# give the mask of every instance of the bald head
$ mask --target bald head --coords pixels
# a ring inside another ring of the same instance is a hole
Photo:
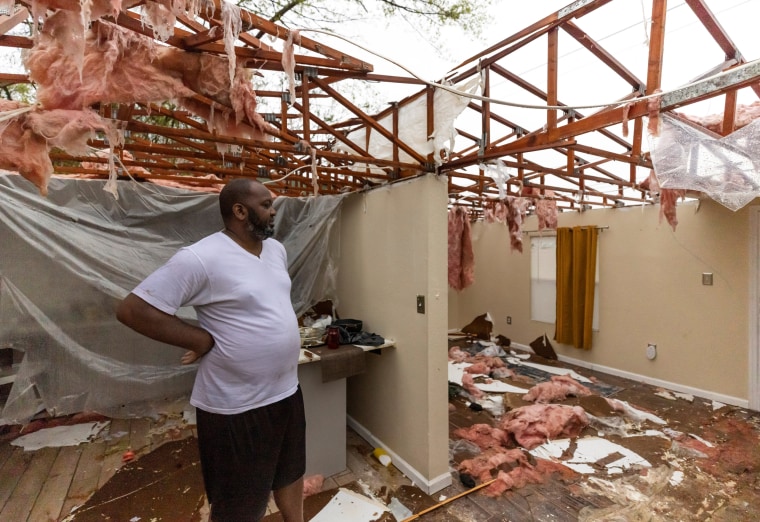
[[[260,192],[269,194],[269,190],[261,183],[253,179],[241,178],[236,178],[225,185],[221,191],[219,197],[220,212],[224,222],[226,223],[233,217],[233,206],[237,203],[243,203],[248,196]]]

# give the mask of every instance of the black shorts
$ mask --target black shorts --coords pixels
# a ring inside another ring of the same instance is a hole
[[[302,393],[300,387],[293,395],[275,403],[238,414],[228,415],[212,413],[197,409],[197,428],[201,464],[206,492],[211,508],[211,520],[220,522],[257,521],[264,517],[271,491],[279,489],[293,483],[305,474],[305,418]]]

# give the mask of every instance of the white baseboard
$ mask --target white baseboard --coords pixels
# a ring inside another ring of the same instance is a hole
[[[585,368],[648,384],[681,393],[685,393],[726,404],[732,405],[745,408],[749,407],[749,400],[700,389],[642,375],[584,361],[558,354],[559,360]],[[511,346],[528,352],[535,353],[533,349],[529,346],[511,342]]]
[[[428,494],[432,494],[452,484],[452,477],[450,471],[432,479],[427,479],[417,470],[404,460],[390,448],[377,438],[366,428],[349,415],[347,415],[347,424],[359,434],[364,439],[374,447],[381,447],[392,459],[392,464],[407,477],[418,487]]]

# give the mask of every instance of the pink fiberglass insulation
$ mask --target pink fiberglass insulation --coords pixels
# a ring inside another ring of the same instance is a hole
[[[511,249],[523,253],[522,226],[530,202],[527,198],[508,196],[507,198],[507,207],[508,211],[506,220],[510,236],[510,245]]]
[[[484,494],[491,497],[497,497],[501,495],[506,491],[521,488],[528,484],[539,484],[545,482],[545,477],[536,469],[528,465],[523,465],[514,468],[508,472],[498,471],[495,482],[485,488]]]
[[[323,486],[324,480],[324,476],[319,474],[315,475],[311,475],[304,478],[303,491],[303,497],[307,497],[321,492]]]
[[[472,375],[465,372],[462,377],[462,387],[474,398],[482,398],[485,394],[484,392],[475,386],[474,379]]]
[[[570,406],[551,404],[535,404],[514,409],[502,418],[499,427],[511,434],[520,445],[528,449],[532,449],[552,439],[563,437],[577,437],[585,427],[589,424],[589,420],[583,408],[576,406]]]
[[[173,100],[194,112],[203,112],[202,104],[192,102],[191,98],[198,93],[222,105],[216,118],[207,110],[198,116],[213,119],[209,123],[210,128],[222,127],[232,135],[237,137],[236,128],[245,117],[254,128],[245,130],[242,137],[249,137],[253,130],[259,139],[269,127],[256,110],[256,101],[248,70],[239,68],[231,89],[228,76],[229,61],[224,57],[182,51],[174,48],[157,45],[152,39],[101,20],[86,32],[82,51],[81,76],[78,71],[77,54],[69,50],[78,46],[76,32],[70,28],[77,24],[78,14],[67,11],[58,11],[47,19],[36,44],[29,52],[25,62],[31,78],[37,85],[37,99],[42,106],[49,109],[82,109],[96,103],[146,103]],[[225,107],[230,107],[234,117],[225,114]]]
[[[469,215],[466,211],[462,219],[463,219],[464,224],[462,236],[462,260],[461,285],[462,289],[466,288],[474,283],[474,254],[472,246],[471,226],[470,224]]]
[[[544,194],[541,194],[541,190],[535,187],[524,187],[521,192],[522,196],[530,199],[535,208],[538,221],[538,230],[551,229],[556,230],[558,223],[558,208],[556,203],[554,191],[549,190],[545,190]]]
[[[495,482],[490,485],[484,490],[484,494],[491,497],[496,497],[511,489],[519,489],[530,483],[535,484],[545,483],[551,475],[558,474],[567,480],[577,476],[577,473],[571,469],[559,463],[542,459],[536,459],[532,466],[526,461],[521,461],[519,466],[507,471],[499,470]]]
[[[72,24],[77,24],[78,14],[66,11],[58,11],[47,19],[36,44],[29,52],[25,62],[31,78],[38,85],[37,94],[38,102],[45,108],[81,109],[98,102],[149,102],[191,96],[195,93],[182,83],[182,74],[163,68],[158,54],[169,50],[155,45],[152,39],[101,21],[85,34],[81,78],[77,71],[77,62],[66,50],[77,43],[77,35],[69,30]]]
[[[15,171],[38,187],[41,195],[46,195],[48,181],[53,172],[53,168],[48,151],[55,146],[73,154],[82,154],[88,151],[87,140],[97,130],[113,132],[93,110],[31,110],[8,120],[0,125],[0,168]],[[25,107],[17,102],[0,100],[0,112],[6,112]]]
[[[448,358],[456,362],[463,362],[467,360],[470,356],[467,352],[463,351],[460,347],[454,346],[449,349],[448,354]]]
[[[474,443],[483,451],[493,448],[505,447],[508,443],[507,434],[502,430],[483,423],[475,424],[467,428],[458,428],[452,433],[456,436]]]
[[[647,190],[652,194],[659,194],[660,200],[660,210],[659,217],[661,222],[664,217],[671,227],[675,232],[678,223],[677,214],[677,201],[681,198],[685,198],[687,191],[682,189],[671,189],[661,188],[654,171],[650,171],[648,179],[641,183],[641,187]]]
[[[661,98],[661,89],[656,89],[653,93],[653,97],[648,99],[647,105],[648,111],[648,131],[651,136],[659,136],[660,132],[660,112]]]
[[[478,362],[480,363],[475,363],[465,368],[464,371],[467,373],[475,374],[490,375],[490,369],[487,364],[483,362]]]
[[[537,199],[535,204],[538,221],[538,226],[539,230],[548,229],[556,230],[558,225],[558,210],[556,200],[554,200],[554,191],[547,190],[544,197]]]
[[[563,374],[558,376],[552,376],[550,381],[540,383],[530,389],[522,398],[527,401],[542,404],[563,400],[570,396],[587,396],[592,394],[591,390],[579,383],[571,377]]]
[[[455,290],[459,291],[471,285],[474,281],[474,256],[472,248],[470,223],[467,210],[463,207],[456,205],[448,212],[448,284]]]
[[[664,217],[673,230],[675,232],[678,222],[676,211],[678,199],[684,198],[687,190],[677,189],[660,189],[660,221]]]
[[[737,130],[747,125],[756,119],[760,118],[760,102],[754,102],[749,105],[738,105],[736,112],[734,124],[734,130]],[[715,133],[723,135],[723,125],[724,113],[702,116],[682,115],[687,119],[702,126]]]
[[[150,27],[153,31],[155,38],[161,41],[166,42],[174,33],[174,27],[176,23],[176,15],[170,7],[158,2],[146,1],[142,7],[141,19],[142,23]]]
[[[484,220],[488,223],[505,223],[508,211],[505,202],[501,200],[487,203],[484,207]]]
[[[464,370],[470,373],[490,374],[493,369],[504,367],[506,366],[503,360],[498,357],[476,355],[466,360],[473,365]]]
[[[288,79],[288,83],[290,100],[290,104],[295,103],[295,48],[294,41],[300,41],[300,33],[297,29],[289,32],[286,42],[283,49],[281,60],[282,65]]]
[[[503,448],[490,448],[475,458],[463,461],[458,468],[460,474],[468,474],[478,479],[481,483],[496,479],[493,483],[483,490],[485,495],[496,498],[508,490],[521,488],[529,484],[539,484],[545,482],[549,476],[557,472],[566,473],[568,468],[552,465],[546,466],[545,461],[537,460],[535,466],[530,463],[524,451],[517,449],[507,449]]]
[[[92,170],[109,171],[109,166],[108,162],[84,161],[81,164],[82,168]],[[127,170],[128,174],[138,176],[151,173],[149,171],[141,167],[125,165]],[[119,159],[128,162],[134,160],[134,156],[129,151],[123,150],[119,152]],[[112,154],[110,150],[98,150],[93,155],[97,157],[106,159],[110,158]]]
[[[464,210],[457,206],[448,211],[448,285],[457,290],[461,289],[462,253],[462,244],[461,239],[464,225],[460,210]]]
[[[84,17],[89,21],[94,20],[103,16],[117,16],[122,9],[127,9],[141,3],[137,0],[92,0],[88,2],[82,2],[79,0],[33,0],[32,3],[34,16],[35,20],[43,18],[46,11],[51,11],[64,10],[76,13],[80,18]],[[81,13],[83,7],[85,7],[85,13]]]
[[[459,472],[468,474],[482,482],[485,482],[493,478],[492,472],[500,468],[504,468],[513,469],[522,466],[529,466],[528,460],[525,452],[520,449],[507,449],[503,447],[495,447],[485,451],[473,458],[462,461],[458,468]]]

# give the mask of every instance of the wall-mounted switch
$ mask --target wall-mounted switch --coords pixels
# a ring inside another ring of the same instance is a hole
[[[511,316],[507,316],[506,319],[506,323],[509,325],[513,324],[512,323],[512,318]]]
[[[417,295],[416,300],[417,312],[421,314],[425,314],[425,297],[422,295]]]
[[[702,284],[705,285],[713,285],[713,273],[702,273]]]

